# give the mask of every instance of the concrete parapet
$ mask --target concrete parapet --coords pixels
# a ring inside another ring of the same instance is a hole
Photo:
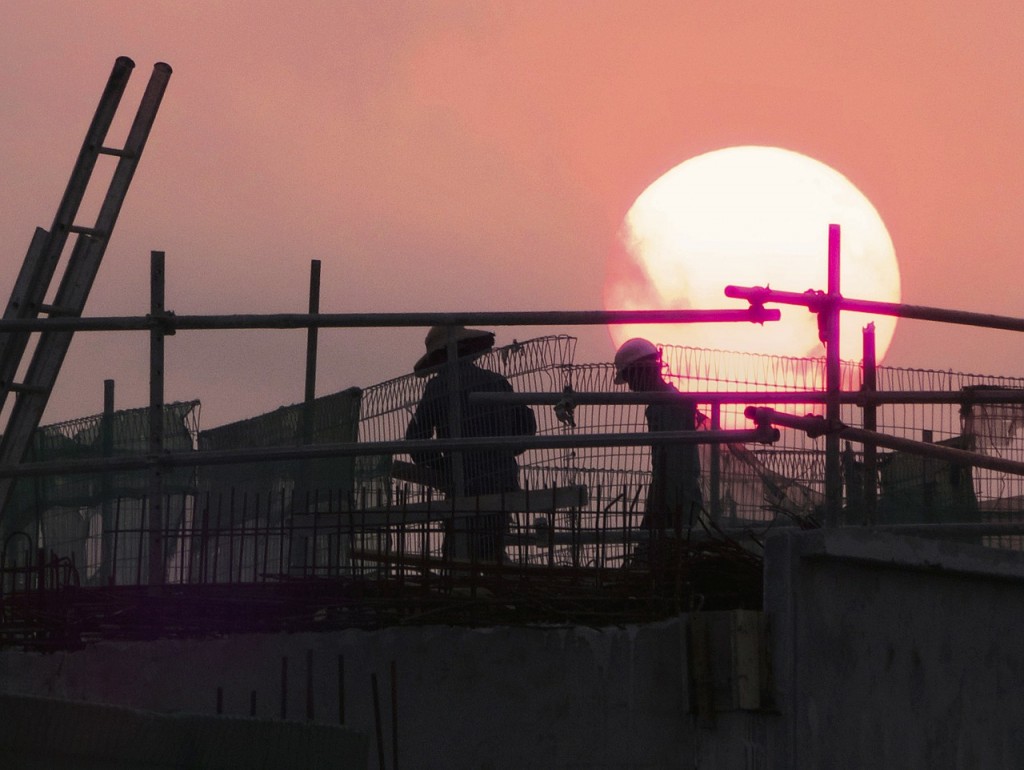
[[[1024,676],[1024,565],[1024,554],[934,540],[881,534],[859,529],[778,532],[766,542],[765,609],[770,625],[776,705],[781,715],[779,732],[773,735],[772,766],[783,768],[843,768],[886,767],[915,768],[1016,767],[1024,753],[1024,734],[1017,728],[1024,713],[1024,691],[1017,684]]]
[[[4,767],[26,770],[60,770],[179,768],[206,768],[210,770],[312,768],[345,768],[361,770],[367,766],[369,736],[336,726],[190,714],[168,715],[106,705],[35,697],[0,695],[0,756]]]

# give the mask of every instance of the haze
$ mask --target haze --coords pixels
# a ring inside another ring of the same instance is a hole
[[[167,61],[174,74],[90,299],[86,315],[140,315],[148,311],[150,250],[167,253],[167,308],[180,314],[304,312],[310,260],[321,259],[323,312],[599,309],[606,260],[626,209],[645,187],[668,169],[698,153],[739,143],[778,146],[804,153],[842,172],[874,203],[889,229],[901,264],[904,302],[1020,316],[1024,111],[1024,7],[1019,2],[953,3],[760,4],[575,2],[195,3],[6,1],[0,11],[0,290],[8,294],[35,226],[49,227],[103,85],[118,54],[138,64],[121,112],[129,119],[154,62]],[[167,399],[202,399],[204,428],[250,416],[303,398],[304,332],[180,333],[167,341]],[[146,404],[148,343],[145,333],[77,336],[43,422],[100,412],[103,379],[116,379],[119,408]],[[906,320],[899,325],[886,364],[1024,375],[1024,337]],[[408,372],[421,351],[425,329],[321,332],[318,393],[371,384]],[[499,344],[553,330],[580,336],[579,360],[610,360],[613,350],[604,329],[497,329]]]

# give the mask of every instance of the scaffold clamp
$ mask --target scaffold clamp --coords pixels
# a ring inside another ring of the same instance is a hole
[[[174,311],[165,311],[160,313],[148,314],[146,317],[152,329],[159,330],[164,336],[172,336],[176,334],[176,317]]]
[[[571,385],[567,384],[563,389],[563,396],[553,407],[554,413],[561,423],[571,428],[576,428],[574,413],[576,404],[574,396],[575,392]]]
[[[805,431],[810,438],[817,438],[827,434],[840,432],[847,427],[840,421],[828,421],[825,417],[810,414],[802,417],[778,412],[772,408],[748,406],[744,411],[744,415],[749,419],[753,419],[758,429],[764,426],[779,425]]]

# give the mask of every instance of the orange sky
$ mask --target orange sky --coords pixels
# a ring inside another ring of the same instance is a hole
[[[35,226],[49,226],[106,77],[119,54],[137,61],[123,115],[130,117],[154,62],[169,62],[175,71],[86,311],[87,315],[145,314],[150,250],[167,252],[167,307],[180,314],[304,311],[310,259],[322,260],[322,311],[379,311],[599,309],[605,264],[624,212],[640,192],[664,171],[701,152],[737,144],[772,144],[809,155],[845,174],[876,205],[896,245],[905,302],[1024,317],[1020,294],[1024,160],[1018,145],[1024,136],[1024,6],[1015,0],[974,5],[946,2],[772,3],[644,2],[168,3],[6,1],[0,11],[0,289],[8,293]],[[302,399],[303,332],[182,333],[168,340],[167,399],[202,399],[206,428]],[[119,408],[146,404],[148,341],[139,333],[77,337],[44,421],[100,412],[104,378],[116,379]],[[907,321],[899,326],[886,364],[1024,376],[1024,337]],[[420,352],[425,329],[321,333],[320,393],[407,373]],[[608,360],[613,352],[604,330],[581,328],[578,360]],[[499,344],[542,331],[498,329]]]

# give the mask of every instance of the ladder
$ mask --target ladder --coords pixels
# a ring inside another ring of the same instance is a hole
[[[104,147],[107,132],[115,116],[135,64],[129,57],[117,57],[49,232],[37,227],[3,315],[3,321],[33,320],[41,316],[73,318],[80,317],[169,80],[171,69],[166,63],[156,63],[123,148]],[[0,411],[12,393],[15,397],[0,438],[0,467],[20,464],[27,455],[73,335],[73,330],[44,330],[40,332],[16,327],[0,333]],[[94,224],[86,227],[75,222],[99,155],[111,155],[118,159]],[[63,269],[52,304],[44,304],[69,238],[76,237]],[[14,483],[13,477],[0,479],[0,523]],[[38,335],[31,360],[20,383],[15,381],[33,333]]]

